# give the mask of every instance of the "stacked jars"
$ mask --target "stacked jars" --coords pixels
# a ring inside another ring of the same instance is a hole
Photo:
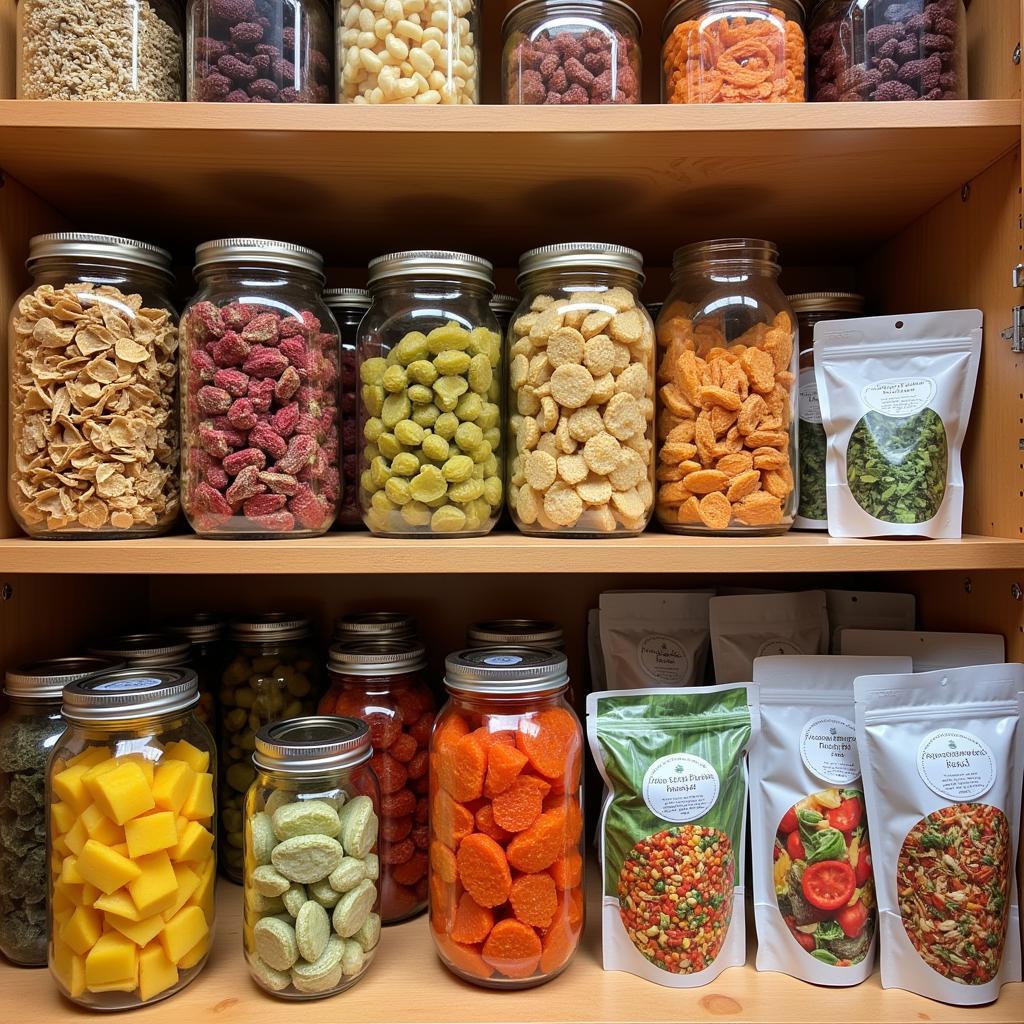
[[[410,615],[398,612],[379,611],[381,612],[353,613],[340,617],[335,624],[333,638],[335,644],[415,639],[417,635],[415,619]]]
[[[51,915],[50,967],[62,994],[89,1008],[115,1010],[145,1005],[173,994],[194,979],[206,962],[214,923],[215,851],[214,762],[210,732],[191,714],[199,698],[195,674],[186,669],[123,669],[83,678],[65,686],[63,711],[68,727],[50,758],[48,792],[51,835],[49,906]]]
[[[428,796],[428,746],[436,707],[424,674],[427,662],[423,646],[414,640],[335,644],[330,650],[328,669],[331,687],[319,705],[319,713],[354,717],[367,724],[374,753],[371,763],[380,785],[381,845],[381,915],[384,925],[397,922],[423,911],[427,904]]]
[[[476,984],[497,988],[526,988],[552,979],[567,966],[577,946],[584,922],[581,795],[582,734],[579,722],[563,698],[568,683],[565,655],[544,649],[503,647],[465,650],[447,658],[445,683],[450,699],[439,715],[431,742],[431,808],[430,909],[431,932],[443,963],[457,975]]]
[[[379,790],[368,761],[372,752],[365,723],[337,717],[305,717],[276,723],[258,730],[253,761],[258,773],[245,799],[245,846],[243,947],[251,975],[262,988],[282,998],[300,1000],[334,995],[356,983],[372,962],[380,935],[377,843]]]
[[[313,714],[319,696],[321,675],[311,643],[312,628],[308,619],[281,613],[273,613],[232,622],[229,632],[229,652],[219,691],[221,772],[219,778],[221,819],[219,835],[222,871],[234,882],[242,882],[243,817],[242,810],[244,795],[256,776],[251,761],[257,731],[265,725],[284,719]]]
[[[672,290],[659,316],[658,519],[670,532],[776,534],[791,528],[798,501],[793,468],[796,458],[797,345],[795,318],[778,283],[778,249],[770,242],[748,239],[724,239],[690,245],[676,251],[673,261]]]
[[[9,421],[8,498],[14,518],[22,529],[36,537],[154,536],[170,530],[178,515],[177,318],[168,296],[173,284],[170,253],[151,245],[114,236],[67,232],[33,237],[27,264],[34,283],[15,303],[9,327]]]
[[[201,290],[191,299],[182,316],[182,391],[183,447],[182,501],[191,526],[200,534],[245,537],[316,536],[328,531],[334,520],[340,494],[338,416],[338,328],[322,297],[323,261],[320,255],[301,246],[252,238],[232,238],[204,243],[197,248],[195,274]]]
[[[467,629],[467,645],[472,648],[501,646],[534,647],[559,650],[564,648],[564,637],[562,628],[555,622],[525,619],[500,619],[476,623]]]
[[[218,735],[220,730],[215,728],[217,720],[216,696],[224,664],[224,639],[226,631],[226,622],[210,613],[198,612],[183,619],[164,624],[168,632],[189,641],[190,649],[188,664],[197,674],[200,693],[200,701],[196,709],[196,716]]]
[[[637,295],[644,279],[641,254],[625,247],[599,243],[568,243],[532,249],[520,258],[519,282],[523,297],[509,333],[510,350],[509,435],[514,441],[509,496],[514,523],[524,533],[538,535],[557,533],[579,536],[635,535],[646,529],[653,507],[654,365],[654,328]]]
[[[369,287],[374,300],[360,327],[361,424],[365,443],[361,458],[360,497],[366,525],[376,534],[388,536],[454,534],[484,536],[494,527],[502,504],[501,341],[488,300],[493,292],[492,265],[484,259],[457,252],[428,250],[395,253],[372,260],[369,266]]]

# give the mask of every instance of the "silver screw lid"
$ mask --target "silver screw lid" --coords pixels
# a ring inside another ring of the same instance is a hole
[[[308,618],[284,612],[275,612],[233,621],[229,628],[229,635],[232,640],[244,642],[274,642],[308,637],[312,631],[311,623]]]
[[[865,297],[857,293],[834,291],[813,292],[799,293],[786,296],[795,314],[823,312],[847,312],[855,314],[863,313],[865,306]]]
[[[330,647],[328,669],[341,674],[357,676],[377,676],[411,672],[425,668],[427,663],[424,646],[414,640],[386,640],[378,642],[366,642],[335,644]]]
[[[66,685],[99,673],[123,667],[123,664],[106,658],[74,656],[37,661],[6,671],[4,691],[8,696],[18,699],[31,699],[48,700],[59,699]]]
[[[125,237],[105,234],[82,232],[54,232],[35,236],[30,239],[26,268],[31,271],[39,261],[51,258],[63,258],[79,260],[99,260],[130,264],[161,272],[172,277],[172,254],[158,246]]]
[[[323,294],[324,300],[329,307],[336,308],[369,309],[372,301],[369,291],[358,288],[343,287],[326,289]]]
[[[637,250],[617,244],[594,242],[570,242],[542,246],[527,251],[520,257],[517,281],[520,285],[528,275],[542,270],[559,269],[604,269],[626,271],[637,275],[641,283],[644,279],[642,254]]]
[[[566,655],[550,649],[519,646],[493,646],[467,649],[455,652],[446,659],[444,684],[449,691],[485,695],[510,696],[557,692],[566,688],[569,682]]]
[[[260,769],[300,773],[314,773],[327,770],[355,767],[369,759],[372,753],[369,731],[365,723],[357,719],[339,716],[307,716],[280,721],[260,728],[255,736],[255,750],[252,756],[253,764]]]
[[[502,293],[497,293],[493,295],[489,301],[490,308],[498,315],[504,315],[509,316],[513,314],[518,307],[520,299],[513,295]]]
[[[249,237],[231,237],[207,241],[197,246],[195,253],[195,271],[217,264],[242,262],[249,264],[282,265],[311,272],[323,278],[324,258],[313,249],[287,242]]]
[[[158,632],[138,632],[108,638],[90,646],[87,650],[89,654],[125,662],[128,667],[178,667],[186,665],[191,653],[191,642],[176,636]]]
[[[406,613],[386,611],[348,614],[338,619],[335,624],[333,640],[338,643],[386,639],[411,638],[416,636],[416,622],[414,617]]]
[[[558,648],[562,646],[564,639],[563,630],[557,623],[549,621],[522,619],[500,619],[480,622],[470,626],[467,632],[467,642],[471,647],[496,646],[522,646]]]
[[[198,643],[215,641],[221,639],[227,630],[226,622],[221,618],[211,613],[205,612],[198,612],[186,618],[165,623],[165,628],[168,632],[185,638],[192,643]]]
[[[380,256],[371,260],[368,266],[368,283],[370,287],[388,278],[411,276],[427,276],[443,278],[456,278],[481,282],[493,287],[493,266],[490,261],[474,255],[455,251],[441,250],[407,250]]]
[[[72,682],[64,687],[62,713],[69,721],[82,723],[128,721],[187,710],[199,701],[197,676],[192,670],[183,668],[125,668],[102,673]]]

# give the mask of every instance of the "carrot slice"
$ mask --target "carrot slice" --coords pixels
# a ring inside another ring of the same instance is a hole
[[[478,949],[472,946],[461,944],[444,935],[440,935],[435,938],[443,958],[457,971],[461,971],[475,978],[486,979],[491,977],[493,970],[483,959]]]
[[[478,810],[475,817],[477,831],[487,835],[501,845],[505,845],[511,838],[512,834],[496,824],[491,804],[487,803]]]
[[[462,716],[456,713],[451,713],[443,716],[435,725],[431,743],[431,749],[439,754],[453,746],[457,741],[470,732],[469,725]]]
[[[492,798],[508,789],[513,783],[528,762],[528,758],[514,746],[495,744],[488,749],[488,761],[484,792],[485,796]]]
[[[539,964],[542,950],[540,938],[532,928],[513,918],[506,918],[495,924],[482,949],[482,959],[491,967],[506,977],[516,979],[528,978],[535,972]]]
[[[509,863],[518,870],[525,872],[539,872],[548,868],[565,853],[566,846],[567,812],[563,806],[542,813],[528,829],[515,836],[508,846],[507,855]]]
[[[497,907],[506,901],[511,887],[511,874],[504,850],[492,838],[480,833],[475,833],[466,837],[460,845],[456,856],[459,878],[466,889],[482,907]]]
[[[439,751],[438,777],[440,785],[450,793],[455,800],[463,803],[478,799],[482,796],[487,764],[487,751],[473,735],[465,735]]]
[[[528,829],[542,813],[543,796],[536,780],[528,776],[518,777],[509,788],[495,796],[492,804],[493,808],[494,820],[498,826],[510,832],[517,833]]]
[[[522,718],[519,723],[516,740],[518,748],[526,755],[537,772],[546,778],[557,779],[566,774],[580,747],[579,726],[575,717],[564,708],[552,708],[538,713],[531,718]]]
[[[558,905],[558,896],[554,881],[548,873],[520,875],[513,883],[510,891],[509,900],[516,918],[525,924],[540,928],[546,928],[550,926]]]
[[[576,848],[584,827],[584,820],[580,805],[575,798],[570,797],[566,805],[566,830],[565,843],[566,853]]]
[[[450,794],[442,789],[438,789],[435,794],[432,809],[432,824],[435,836],[448,847],[455,849],[463,839],[473,831],[474,821],[472,812],[454,801]]]
[[[494,925],[494,915],[491,909],[478,904],[467,891],[460,897],[449,935],[456,942],[467,944],[479,943],[484,941]]]
[[[549,870],[556,886],[560,890],[573,889],[581,884],[583,869],[583,860],[578,850],[572,849],[567,852],[565,856],[556,861],[551,866]]]
[[[575,950],[579,940],[579,926],[573,926],[567,918],[558,916],[547,930],[542,941],[542,952],[539,966],[542,974],[549,974],[561,969],[571,957]]]
[[[434,930],[443,934],[448,934],[454,916],[456,903],[456,884],[446,884],[438,873],[431,873],[429,884],[429,899],[431,923]]]
[[[448,847],[438,840],[433,840],[430,846],[430,864],[434,874],[438,876],[447,884],[453,884],[457,878],[457,867],[455,855]]]

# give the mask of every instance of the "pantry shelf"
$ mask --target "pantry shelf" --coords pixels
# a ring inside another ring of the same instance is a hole
[[[673,247],[689,240],[735,233],[772,238],[782,245],[788,260],[834,255],[846,258],[896,234],[1020,142],[1020,101],[1008,99],[918,104],[812,104],[732,106],[546,107],[484,106],[460,108],[182,104],[67,103],[52,101],[0,101],[0,167],[82,228],[126,232],[183,248],[219,234],[249,231],[301,241],[324,251],[330,263],[353,266],[385,250],[442,243],[482,253],[507,266],[530,246],[563,239],[568,217],[599,235],[641,248],[649,265],[667,264]]]

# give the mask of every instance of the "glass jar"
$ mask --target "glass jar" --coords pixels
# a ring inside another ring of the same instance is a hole
[[[803,102],[807,99],[806,42],[803,26],[806,12],[800,0],[679,0],[667,11],[662,28],[662,101],[668,103],[774,103]]]
[[[222,619],[207,612],[197,612],[187,617],[164,624],[169,634],[186,639],[190,645],[188,664],[197,674],[200,693],[200,701],[196,709],[196,717],[210,728],[214,735],[218,735],[216,694],[225,662],[225,644],[226,622]]]
[[[572,105],[599,104],[637,104],[641,102],[641,20],[623,0],[526,0],[510,10],[503,23],[502,79],[505,103]]]
[[[371,749],[367,725],[352,718],[323,716],[295,718],[260,727],[252,760],[258,773],[245,798],[245,846],[243,946],[250,973],[259,986],[282,999],[305,1000],[334,995],[352,986],[363,976],[374,958],[380,934],[379,859],[377,852],[379,789],[370,763]]]
[[[558,650],[564,649],[564,636],[562,628],[558,623],[548,621],[524,619],[501,619],[478,622],[467,629],[467,646],[471,648],[501,646],[534,647]]]
[[[375,642],[395,640],[411,640],[416,638],[417,634],[416,620],[413,616],[399,612],[379,611],[381,612],[354,613],[340,617],[334,624],[333,643]]]
[[[301,246],[252,238],[230,238],[204,243],[197,248],[195,274],[199,288],[182,315],[183,504],[191,527],[202,536],[255,537],[317,536],[326,532],[333,523],[340,494],[338,414],[338,328],[322,297],[323,261],[320,255]]]
[[[827,439],[822,422],[815,376],[813,345],[815,324],[822,321],[831,321],[863,315],[865,301],[860,294],[841,292],[816,292],[791,295],[788,300],[797,319],[799,335],[799,472],[799,504],[793,527],[800,529],[827,530],[826,475],[825,470]]]
[[[178,516],[177,316],[168,296],[173,286],[170,254],[152,245],[114,236],[67,232],[32,237],[26,265],[34,281],[13,306],[9,328],[9,503],[16,523],[32,537],[76,539],[160,535],[170,530]]]
[[[63,685],[115,666],[105,659],[72,657],[42,661],[7,671],[4,689],[9,704],[0,717],[0,953],[17,966],[33,967],[47,965],[48,923],[46,904],[48,881],[47,867],[45,795],[48,758],[66,728],[61,713]]]
[[[908,0],[898,3],[884,0],[822,0],[811,14],[808,33],[812,98],[816,101],[881,101],[964,100],[968,98],[967,59],[967,16],[963,0]]]
[[[478,257],[450,251],[426,250],[396,253],[374,259],[369,265],[369,286],[373,300],[360,328],[360,414],[365,445],[361,455],[360,497],[365,523],[375,534],[387,536],[486,535],[495,525],[502,505],[501,344],[497,321],[487,302],[493,291],[491,263]]]
[[[475,104],[479,102],[480,29],[478,4],[471,0],[354,0],[339,0],[335,7],[335,29],[338,102],[348,103]]]
[[[485,987],[507,989],[532,987],[555,978],[570,962],[582,933],[584,910],[582,839],[582,729],[564,696],[568,680],[565,654],[537,648],[492,647],[459,651],[447,657],[445,683],[450,698],[439,715],[431,740],[431,802],[430,911],[431,933],[442,962],[460,978]]]
[[[384,924],[396,923],[421,912],[427,905],[427,852],[429,844],[428,745],[436,707],[425,673],[427,662],[423,646],[415,640],[337,644],[330,647],[328,669],[330,689],[319,705],[318,713],[353,717],[367,723],[374,753],[371,763],[380,785],[381,857],[381,916]]]
[[[751,239],[722,239],[685,246],[674,253],[671,292],[659,317],[658,520],[669,532],[779,534],[791,528],[798,498],[792,467],[796,460],[797,348],[796,321],[779,284],[778,250],[773,243]]]
[[[49,905],[51,915],[50,968],[61,993],[77,1004],[94,1009],[116,1010],[146,1005],[174,994],[194,979],[205,965],[213,934],[215,907],[215,761],[212,736],[192,713],[199,697],[195,673],[185,668],[127,668],[88,677],[65,685],[62,712],[68,726],[49,763],[50,878]]]
[[[359,527],[363,525],[359,497],[359,431],[356,408],[357,398],[359,325],[371,302],[368,290],[354,288],[334,288],[325,290],[324,299],[339,325],[341,452],[341,501],[336,525],[343,527]]]
[[[332,33],[330,7],[324,0],[187,0],[187,100],[194,101],[245,103],[327,103],[332,101]]]
[[[150,632],[124,634],[101,640],[89,645],[88,654],[125,663],[125,667],[142,669],[163,667],[180,668],[190,667],[191,643],[170,633]]]
[[[654,367],[654,328],[637,294],[644,280],[641,253],[621,246],[598,243],[566,243],[530,250],[521,257],[518,280],[523,297],[510,329],[509,431],[511,450],[509,500],[513,521],[522,533],[542,536],[554,533],[581,536],[638,535],[647,527],[653,507]]]
[[[183,98],[182,56],[184,35],[179,7],[173,0],[111,0],[105,4],[73,6],[65,0],[21,0],[17,5],[17,98],[22,99],[130,101],[177,101]]]
[[[499,333],[503,339],[507,332],[511,318],[519,304],[519,299],[511,295],[496,292],[491,298],[489,305],[499,324]]]
[[[220,728],[220,865],[225,876],[239,884],[242,880],[243,819],[242,812],[244,797],[255,776],[251,761],[257,731],[268,723],[314,713],[321,690],[321,674],[311,640],[312,630],[310,620],[285,613],[271,613],[233,621],[229,628],[228,655],[219,690]]]

